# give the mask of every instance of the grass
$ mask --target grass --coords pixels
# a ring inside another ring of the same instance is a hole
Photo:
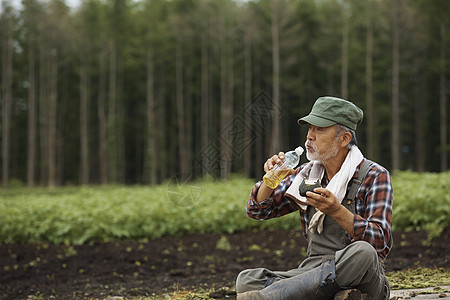
[[[446,286],[450,286],[450,269],[440,268],[433,269],[427,268],[417,268],[403,271],[391,272],[388,273],[387,276],[390,282],[391,289],[395,290],[398,289],[410,289],[431,287]]]
[[[429,268],[417,268],[401,271],[390,272],[386,274],[390,282],[391,290],[428,288],[435,288],[432,290],[419,292],[415,294],[425,294],[450,293],[450,290],[441,288],[441,286],[450,286],[450,269],[440,268],[433,269]],[[169,299],[187,300],[196,299],[212,299],[211,293],[228,293],[230,297],[233,297],[234,283],[230,283],[229,287],[201,287],[192,289],[182,289],[175,285],[170,292],[166,291],[158,295],[154,295],[150,297],[138,298],[127,298],[130,299],[156,300]]]

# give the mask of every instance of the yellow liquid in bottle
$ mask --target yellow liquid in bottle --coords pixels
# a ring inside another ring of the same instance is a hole
[[[289,174],[291,169],[283,169],[279,170],[271,170],[264,175],[263,180],[269,188],[274,189],[278,186],[281,181]]]

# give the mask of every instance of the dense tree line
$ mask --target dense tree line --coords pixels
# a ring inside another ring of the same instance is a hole
[[[448,61],[450,22],[446,16],[450,10],[450,2],[446,0],[262,0],[245,2],[236,0],[84,0],[78,8],[70,8],[61,0],[23,0],[20,7],[13,7],[8,0],[3,0],[0,13],[1,69],[0,78],[2,165],[3,187],[12,181],[35,185],[131,183],[157,184],[175,178],[183,180],[208,174],[218,178],[227,178],[231,172],[253,177],[261,177],[263,161],[271,154],[288,150],[304,143],[307,129],[296,125],[297,118],[308,113],[316,98],[326,94],[350,99],[365,111],[365,118],[357,133],[360,147],[366,156],[383,164],[391,170],[442,171],[448,169],[448,97],[450,90]]]

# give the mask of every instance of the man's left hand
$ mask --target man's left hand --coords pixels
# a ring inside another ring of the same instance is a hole
[[[310,205],[315,207],[324,213],[328,215],[332,216],[338,212],[341,207],[341,205],[336,197],[332,192],[325,188],[315,188],[313,192],[306,192],[307,199],[306,204]]]

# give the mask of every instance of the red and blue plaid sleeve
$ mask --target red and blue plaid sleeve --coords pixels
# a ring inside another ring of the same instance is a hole
[[[359,190],[357,195],[356,208],[356,213],[354,219],[354,236],[353,240],[364,240],[371,244],[377,251],[380,257],[385,258],[390,251],[391,246],[389,242],[391,233],[393,192],[390,175],[388,171],[378,164],[374,163]]]
[[[289,198],[284,196],[286,191],[290,186],[296,176],[304,165],[297,169],[295,174],[287,177],[277,186],[269,197],[263,201],[259,203],[256,200],[256,196],[263,181],[257,182],[251,191],[246,210],[248,217],[259,220],[265,220],[282,216],[298,210],[298,207]],[[307,237],[307,229],[308,217],[306,213],[300,210],[300,216],[302,231],[304,236]]]
[[[263,201],[259,203],[256,200],[256,196],[260,187],[263,182],[261,181],[257,182],[253,188],[251,192],[250,197],[247,203],[247,215],[251,218],[259,220],[264,220],[279,217],[287,214],[297,210],[297,206],[292,203],[287,197],[284,197],[284,194],[291,184],[295,177],[295,174],[287,177],[274,189],[272,193],[268,198]]]

